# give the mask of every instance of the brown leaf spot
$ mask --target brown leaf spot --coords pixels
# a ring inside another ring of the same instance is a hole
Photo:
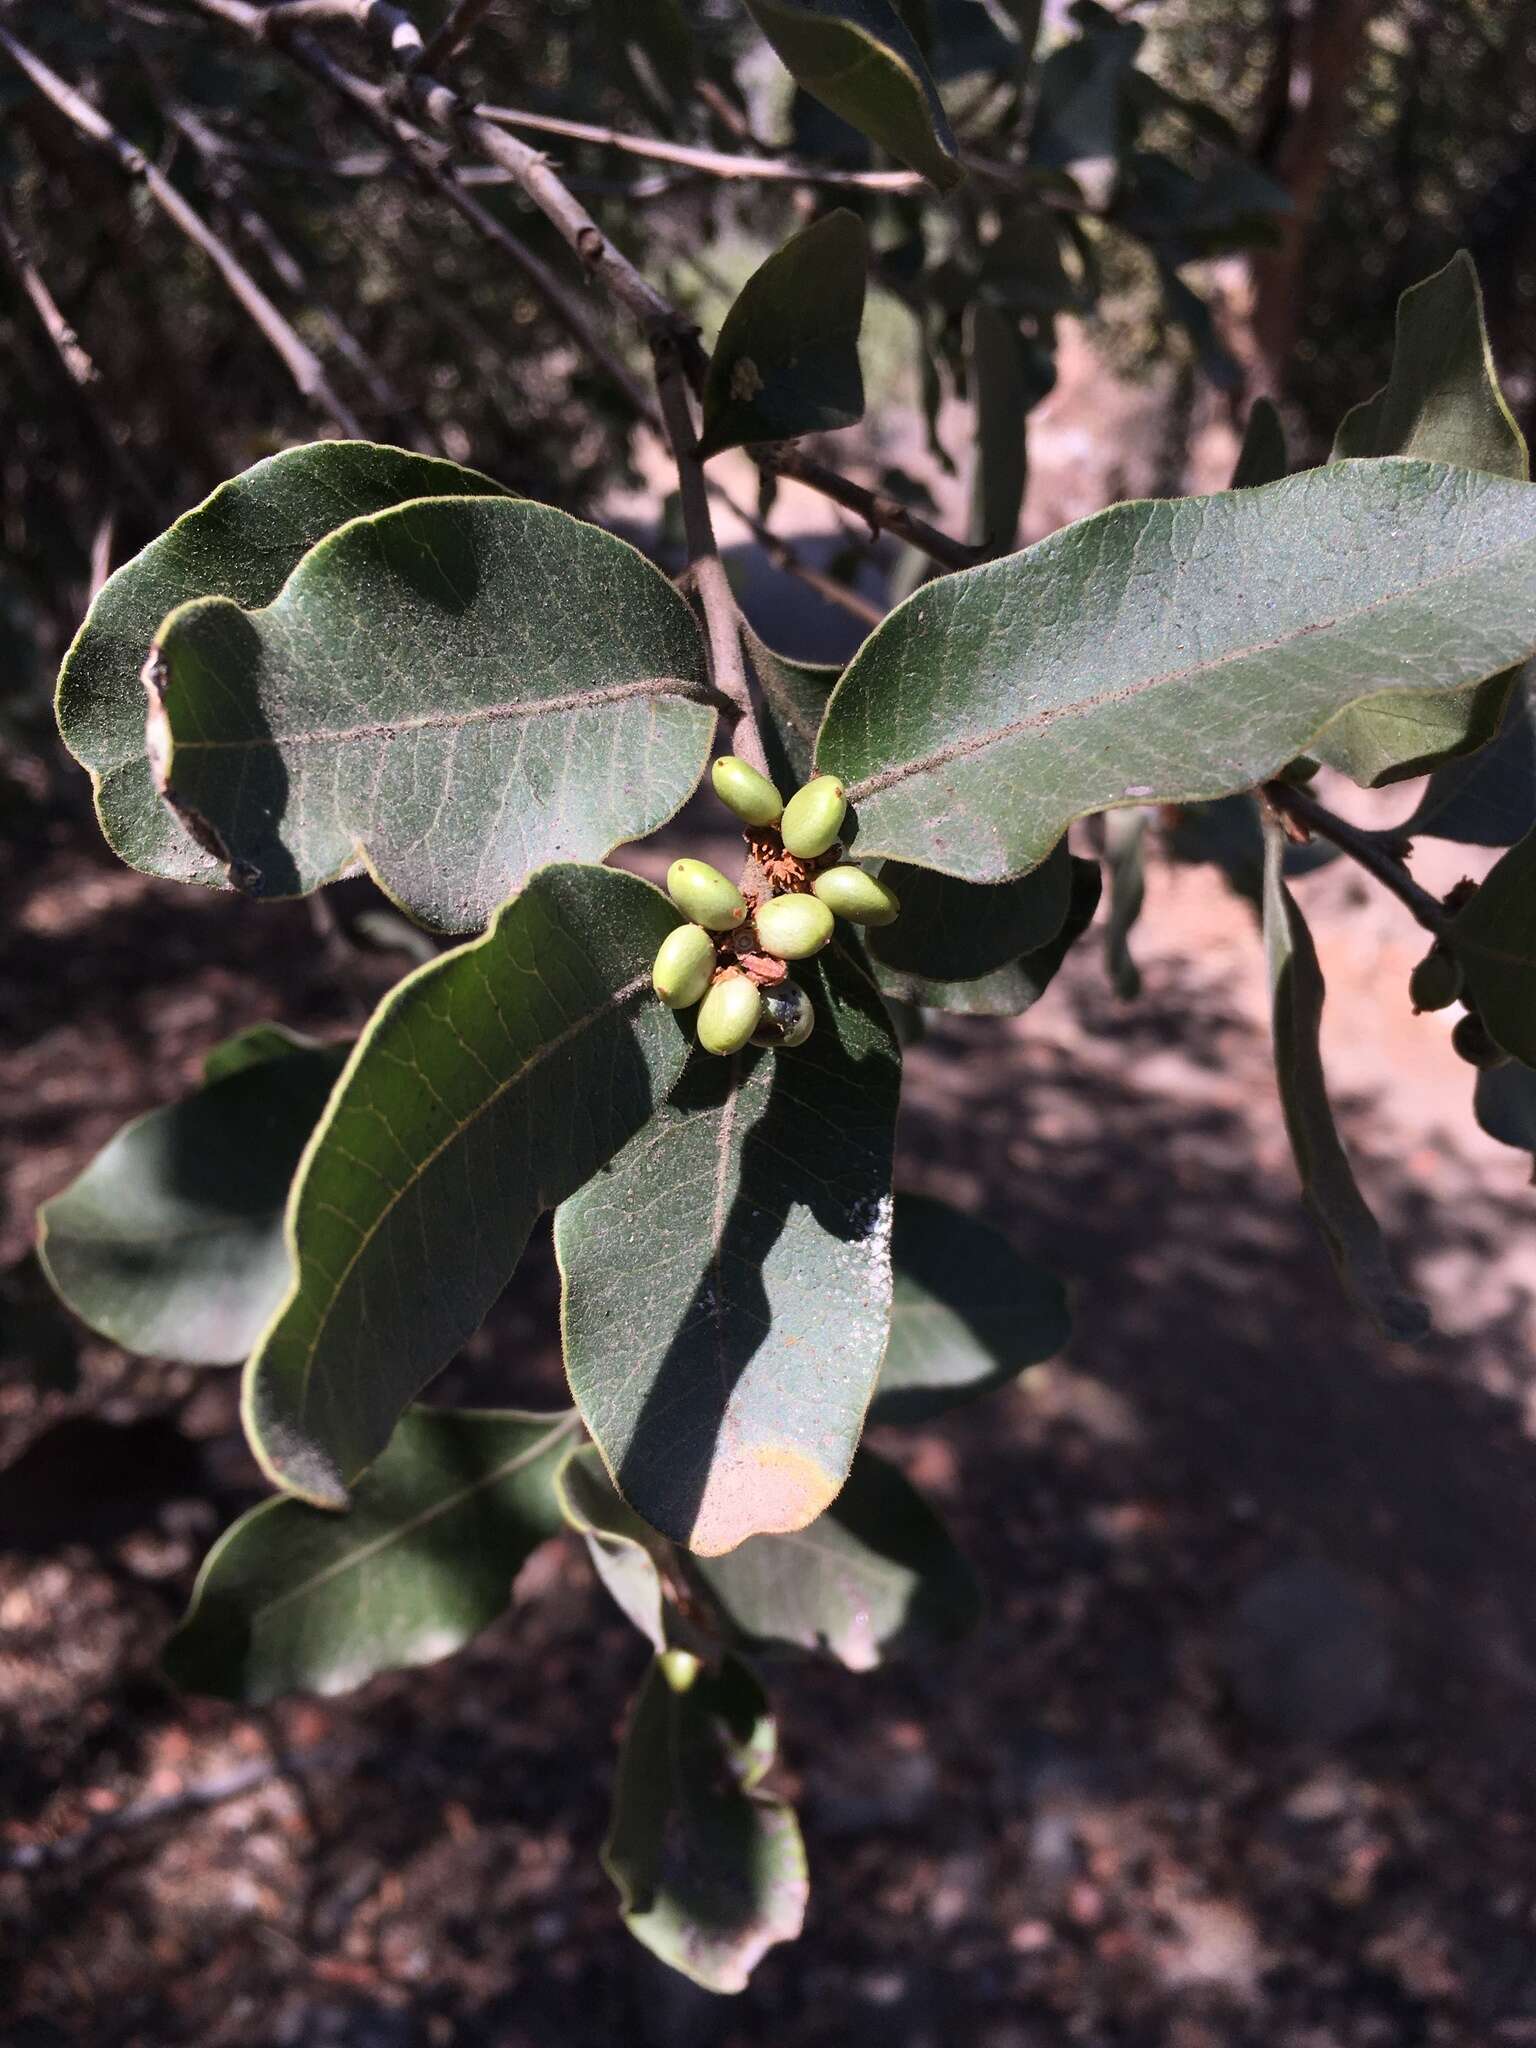
[[[843,1483],[794,1446],[766,1443],[742,1451],[718,1450],[690,1532],[688,1547],[696,1556],[724,1555],[755,1534],[789,1534],[807,1526],[829,1506]]]

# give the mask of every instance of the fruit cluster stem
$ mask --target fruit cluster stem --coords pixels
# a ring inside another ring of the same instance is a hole
[[[745,663],[740,616],[715,536],[684,367],[673,336],[660,334],[652,342],[658,395],[667,435],[677,469],[688,561],[704,620],[714,689],[728,706],[729,751],[766,775],[768,761],[758,725]]]
[[[1373,835],[1331,812],[1308,792],[1286,782],[1272,781],[1263,786],[1262,795],[1279,817],[1301,828],[1306,836],[1316,835],[1332,842],[1402,901],[1421,925],[1437,937],[1445,936],[1451,922],[1442,903],[1413,879],[1400,856],[1380,843]]]

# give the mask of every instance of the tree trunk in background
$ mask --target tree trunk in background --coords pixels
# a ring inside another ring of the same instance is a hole
[[[1348,92],[1365,51],[1367,27],[1383,0],[1276,0],[1275,49],[1270,83],[1266,91],[1263,148],[1267,167],[1289,193],[1294,211],[1282,222],[1279,246],[1253,256],[1252,336],[1254,349],[1249,395],[1280,396],[1298,328],[1299,299],[1307,242],[1327,180],[1332,152],[1344,117]]]

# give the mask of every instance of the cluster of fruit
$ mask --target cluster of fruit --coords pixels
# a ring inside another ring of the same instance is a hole
[[[1447,946],[1438,941],[1415,967],[1410,978],[1410,997],[1416,1013],[1442,1010],[1459,1000],[1466,1002],[1466,1011],[1452,1029],[1452,1047],[1462,1059],[1482,1071],[1508,1064],[1509,1057],[1492,1037],[1482,1019],[1465,996],[1463,969]],[[1458,887],[1447,900],[1447,908],[1455,908],[1467,898]]]
[[[808,994],[789,978],[786,963],[813,957],[832,939],[835,915],[868,926],[890,924],[900,912],[896,894],[862,869],[838,858],[837,846],[847,809],[845,787],[834,776],[817,776],[785,803],[772,781],[737,756],[723,756],[713,763],[712,784],[719,799],[748,827],[750,887],[754,901],[711,864],[687,857],[673,862],[666,877],[669,897],[691,922],[671,931],[654,960],[653,985],[660,1000],[674,1011],[698,1005],[697,1041],[705,1052],[729,1056],[745,1046],[794,1047],[805,1043],[814,1026],[814,1010]]]

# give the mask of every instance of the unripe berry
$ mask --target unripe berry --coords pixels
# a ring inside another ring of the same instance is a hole
[[[813,893],[834,912],[851,922],[868,926],[883,926],[894,922],[901,909],[896,893],[881,881],[852,864],[841,864],[818,873],[812,884]]]
[[[751,1042],[756,1046],[770,1048],[794,1048],[804,1044],[814,1028],[815,1012],[810,997],[792,980],[766,987],[762,995],[762,1016]]]
[[[696,859],[683,858],[673,862],[668,871],[667,891],[675,905],[692,921],[711,931],[733,930],[745,921],[747,910],[746,901],[734,884],[710,864]]]
[[[754,917],[759,950],[771,956],[787,960],[808,958],[821,950],[831,938],[834,924],[832,911],[814,895],[797,893],[778,896],[762,904]]]
[[[775,825],[783,814],[784,804],[779,791],[771,781],[748,763],[738,757],[728,755],[715,759],[711,772],[714,791],[724,805],[747,824],[761,826]]]
[[[838,778],[827,775],[815,778],[796,793],[785,807],[780,827],[781,835],[786,851],[801,859],[815,858],[826,852],[839,837],[847,808],[844,785]]]
[[[1437,947],[1416,964],[1411,974],[1409,987],[1410,999],[1416,1011],[1436,1011],[1446,1008],[1460,996],[1463,982],[1462,970],[1455,958]]]
[[[697,924],[687,924],[674,929],[662,943],[653,966],[653,989],[665,1006],[674,1010],[689,1008],[700,1001],[710,986],[717,964],[715,942],[709,933]]]
[[[697,1019],[698,1043],[705,1052],[723,1056],[735,1053],[748,1043],[759,1023],[762,1009],[762,997],[756,984],[744,974],[734,970],[716,981],[704,998]]]
[[[1479,1070],[1490,1070],[1506,1064],[1509,1057],[1493,1040],[1481,1018],[1471,1012],[1459,1019],[1452,1032],[1452,1046],[1461,1058]]]

